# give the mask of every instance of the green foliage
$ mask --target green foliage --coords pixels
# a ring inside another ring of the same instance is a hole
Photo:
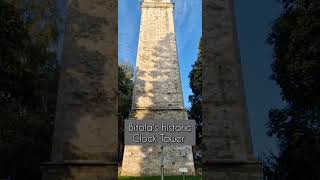
[[[58,30],[57,25],[59,21],[54,0],[0,0],[0,155],[0,179],[9,177],[13,180],[20,179],[41,179],[40,164],[49,160],[51,148],[51,137],[55,112],[59,66],[56,58],[55,45],[58,35]],[[123,126],[123,122],[128,116],[131,105],[133,69],[130,64],[126,63],[119,66],[119,95],[119,113],[120,128]],[[123,143],[123,137],[119,138]]]
[[[133,68],[131,67],[133,66],[120,64],[118,67],[118,110],[119,118],[121,121],[127,118],[128,118],[130,108],[131,108],[132,95],[133,87],[132,74],[133,76]]]
[[[119,130],[119,141],[120,157],[122,157],[121,154],[123,150],[124,142],[124,120],[128,118],[131,107],[132,99],[133,83],[132,78],[133,80],[133,68],[131,64],[127,63],[123,64],[118,65],[118,110]]]
[[[199,48],[198,46],[199,49],[197,61],[193,64],[192,69],[189,75],[189,80],[190,78],[189,84],[193,94],[189,96],[189,101],[191,102],[191,106],[188,110],[188,114],[190,119],[192,119],[196,120],[196,124],[197,124],[196,129],[197,133],[196,136],[197,140],[197,144],[200,145],[201,144],[202,128],[202,105],[201,107],[202,99],[202,42],[200,39]]]
[[[300,180],[309,179],[311,180],[320,179],[319,169],[320,165],[320,90],[320,26],[320,1],[316,0],[282,0],[284,11],[282,15],[275,21],[268,39],[268,43],[273,47],[274,55],[273,53],[274,60],[272,67],[273,72],[272,77],[280,87],[282,99],[288,103],[287,107],[280,109],[273,109],[269,111],[268,136],[274,136],[279,140],[280,150],[279,156],[269,156],[269,160],[265,164],[265,171],[269,179],[294,180]]]
[[[272,66],[273,72],[272,78],[279,84],[282,89],[282,98],[291,105],[303,106],[308,108],[308,106],[312,108],[320,105],[320,97],[318,93],[320,90],[320,85],[318,82],[320,76],[319,67],[320,69],[319,57],[320,33],[319,35],[320,25],[319,20],[320,2],[316,0],[297,0],[292,2],[290,8],[285,9],[285,13],[275,21],[270,35],[268,41],[274,48],[274,62]]]
[[[46,47],[54,45],[57,38],[59,34],[58,29],[58,23],[61,22],[61,18],[58,14],[58,9],[56,5],[56,0],[0,0],[6,2],[14,6],[19,13],[20,18],[24,23],[25,28],[28,32],[33,42],[35,42],[42,47]]]
[[[48,50],[50,44],[38,41],[38,34],[31,33],[24,18],[25,16],[24,11],[2,0],[0,0],[0,119],[0,178],[9,177],[13,180],[20,179],[40,179],[40,163],[49,160],[51,140],[52,123],[55,111],[57,82],[58,76],[58,67],[54,53]]]

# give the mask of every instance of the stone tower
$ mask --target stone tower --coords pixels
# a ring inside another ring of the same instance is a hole
[[[117,60],[117,1],[113,0],[109,1],[85,0],[68,0],[68,16],[66,20],[66,25],[64,39],[64,48],[62,58],[61,71],[57,103],[57,109],[54,130],[51,161],[43,165],[43,180],[113,180],[117,179],[118,171],[118,136],[117,102],[117,69],[118,65]]]
[[[177,55],[176,42],[173,13],[174,7],[170,0],[145,0],[141,5],[141,19],[139,40],[136,67],[136,73],[134,85],[131,115],[129,119],[138,120],[145,120],[149,119],[158,120],[186,120],[188,119],[186,110],[184,108],[181,86],[178,60]],[[161,153],[160,146],[132,146],[125,145],[121,173],[122,176],[147,176],[160,175],[160,165]],[[169,146],[164,148],[164,170],[166,175],[181,175],[178,168],[188,168],[188,174],[193,175],[195,172],[191,146]]]
[[[203,90],[202,94],[203,98],[202,106],[203,112],[203,167],[203,179],[214,180],[262,180],[262,169],[260,164],[255,158],[252,149],[250,131],[247,113],[244,86],[242,77],[240,56],[237,39],[236,27],[233,0],[203,0],[203,69],[202,74],[203,86]]]

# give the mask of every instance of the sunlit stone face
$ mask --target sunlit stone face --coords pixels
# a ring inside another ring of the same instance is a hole
[[[136,71],[133,91],[132,104],[132,108],[129,119],[142,121],[145,120],[187,120],[188,118],[186,110],[184,106],[180,80],[180,75],[177,52],[175,30],[173,13],[174,9],[174,4],[169,0],[141,0],[141,16],[138,51],[137,49]],[[125,145],[121,170],[121,176],[160,176],[160,170],[159,172],[161,152],[164,156],[164,170],[167,175],[182,175],[178,170],[180,166],[188,168],[188,175],[194,175],[195,171],[191,146],[172,146],[164,147],[162,151],[160,146],[145,146]],[[173,138],[165,134],[161,135],[156,141],[181,143],[185,140],[182,138]],[[151,136],[142,136],[136,135],[133,140],[137,142],[153,142],[156,140]],[[185,151],[184,156],[181,156],[181,150]]]
[[[170,0],[141,0],[144,2],[154,2],[165,3],[169,3],[172,1]]]

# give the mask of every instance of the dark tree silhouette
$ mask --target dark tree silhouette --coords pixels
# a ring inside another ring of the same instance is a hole
[[[267,42],[273,47],[273,60],[272,69],[273,73],[271,78],[280,86],[282,99],[287,102],[287,106],[282,109],[273,109],[269,111],[268,135],[276,137],[279,143],[280,151],[278,156],[273,155],[268,156],[265,165],[265,175],[268,180],[316,180],[320,179],[320,98],[320,13],[320,1],[316,0],[282,0],[283,12],[280,17],[275,20]]]
[[[193,64],[192,69],[189,75],[189,80],[190,78],[189,84],[193,94],[189,96],[189,101],[191,102],[191,106],[188,110],[188,114],[190,119],[192,119],[196,120],[196,132],[197,130],[196,139],[198,145],[202,144],[201,143],[202,129],[202,105],[201,107],[202,99],[202,42],[200,39],[199,48],[198,57],[195,63]]]
[[[118,110],[119,130],[119,143],[120,157],[122,157],[123,150],[124,146],[124,120],[128,118],[130,112],[132,101],[133,81],[132,82],[133,76],[133,68],[131,64],[126,63],[124,64],[119,64],[118,69]]]
[[[40,28],[31,32],[28,28],[29,21],[25,20],[25,11],[2,0],[0,0],[0,179],[8,177],[13,180],[20,179],[32,179],[36,180],[41,178],[40,165],[43,161],[49,161],[50,151],[52,126],[55,110],[58,73],[58,67],[54,52],[49,51],[49,42],[45,44],[36,38],[42,39],[41,31],[44,30]]]

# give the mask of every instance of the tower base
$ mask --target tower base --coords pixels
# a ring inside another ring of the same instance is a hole
[[[159,176],[161,175],[160,171],[161,167],[161,150],[160,146],[145,146],[127,145],[125,146],[121,172],[121,176]],[[183,175],[179,172],[179,168],[187,168],[188,172],[187,171],[186,175],[195,175],[195,171],[193,159],[192,148],[191,146],[164,146],[163,150],[164,164],[164,174],[173,176],[176,175]]]
[[[91,162],[85,161],[66,161],[62,162],[50,162],[43,165],[42,168],[43,173],[42,178],[44,180],[115,180],[118,178],[117,174],[117,170],[118,164],[116,163],[108,163],[96,161],[89,161]]]

